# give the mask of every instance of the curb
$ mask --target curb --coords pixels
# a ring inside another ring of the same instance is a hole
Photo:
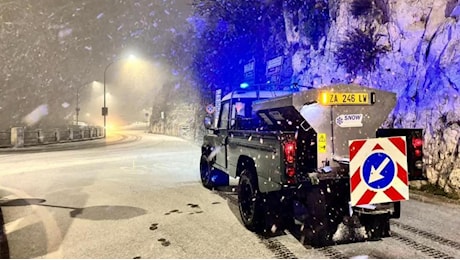
[[[0,208],[0,227],[1,225],[0,232],[0,258],[3,259],[8,259],[10,258],[9,253],[9,248],[7,238],[5,234],[4,222],[3,215],[1,207]]]
[[[410,189],[409,194],[409,198],[412,199],[427,203],[436,204],[438,204],[450,206],[457,205],[455,206],[460,206],[460,200],[451,199],[443,196],[437,195],[432,194],[415,189]]]

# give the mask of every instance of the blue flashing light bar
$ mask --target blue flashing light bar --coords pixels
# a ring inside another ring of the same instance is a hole
[[[240,84],[240,88],[243,89],[250,87],[249,86],[249,84],[245,82],[244,82]]]

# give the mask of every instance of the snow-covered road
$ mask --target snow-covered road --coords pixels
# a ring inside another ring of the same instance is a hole
[[[380,241],[345,244],[319,249],[306,248],[288,231],[283,235],[271,238],[262,238],[246,230],[240,222],[234,194],[231,190],[218,192],[205,189],[201,186],[198,169],[200,149],[197,145],[172,137],[147,134],[140,132],[127,133],[129,142],[83,149],[29,153],[0,153],[0,194],[6,234],[11,258],[236,258],[339,258],[363,257],[382,258],[460,258],[460,207],[453,205],[438,205],[413,200],[403,203],[402,218],[393,222],[394,236]]]

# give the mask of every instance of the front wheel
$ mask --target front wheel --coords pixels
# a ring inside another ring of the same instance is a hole
[[[213,162],[208,160],[208,158],[206,155],[202,155],[200,163],[200,175],[203,186],[209,189],[211,189],[215,188],[219,186],[228,186],[229,184],[229,176],[225,173],[216,169],[212,166]]]
[[[262,205],[262,197],[258,189],[257,176],[247,169],[245,169],[241,174],[238,185],[238,204],[241,218],[246,228],[250,230],[255,232],[259,232],[263,231],[264,225],[264,217]]]
[[[203,155],[201,156],[200,165],[200,175],[202,183],[203,186],[209,189],[212,189],[214,186],[212,180],[212,168],[211,164],[208,160],[207,156]]]

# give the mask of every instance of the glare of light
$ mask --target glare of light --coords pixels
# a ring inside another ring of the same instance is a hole
[[[131,54],[127,56],[121,60],[125,60],[121,64],[121,73],[125,75],[133,75],[134,73],[134,77],[140,77],[135,75],[138,74],[143,75],[139,72],[143,65],[144,61],[133,54]]]
[[[115,133],[117,129],[117,126],[113,124],[107,124],[106,129],[106,136],[112,136],[114,132]]]
[[[320,100],[319,100],[322,105],[323,103],[323,105],[328,103],[328,97],[327,99],[328,95],[327,92],[322,92],[320,95]]]
[[[30,113],[23,118],[23,122],[24,122],[29,126],[31,126],[35,124],[39,121],[44,117],[48,115],[48,106],[47,104],[43,104],[39,106]]]
[[[93,81],[92,83],[92,87],[95,88],[99,88],[104,85],[103,84],[103,83],[98,81]]]
[[[244,89],[249,87],[249,84],[245,82],[244,82],[240,84],[240,88]]]

